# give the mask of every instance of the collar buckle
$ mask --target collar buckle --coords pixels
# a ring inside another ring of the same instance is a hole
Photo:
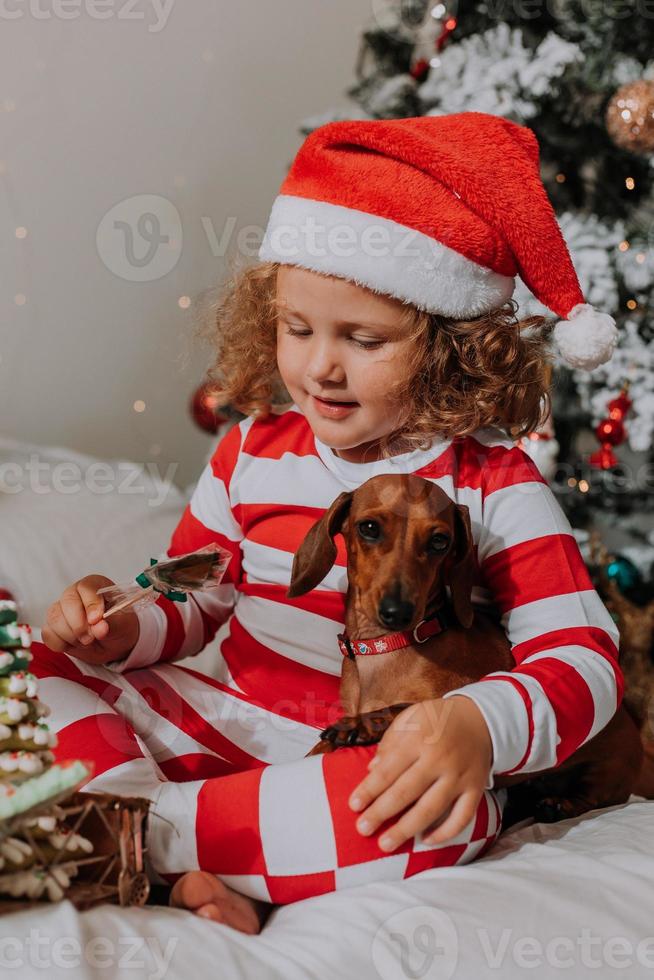
[[[430,638],[429,634],[421,639],[417,634],[418,629],[427,621],[423,619],[423,620],[418,623],[412,632],[413,638],[416,643],[424,643]]]
[[[446,624],[440,609],[437,612],[429,617],[424,619],[418,623],[411,633],[416,643],[424,643],[433,636],[438,634],[446,629]],[[425,636],[421,638],[417,635],[417,631],[427,624],[427,631]]]

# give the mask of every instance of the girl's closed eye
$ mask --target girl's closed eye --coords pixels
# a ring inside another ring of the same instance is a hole
[[[372,349],[380,347],[386,342],[382,340],[376,341],[363,341],[353,337],[349,338],[358,346],[364,349]],[[309,336],[311,331],[301,330],[296,330],[287,324],[287,333],[292,336],[301,337]]]

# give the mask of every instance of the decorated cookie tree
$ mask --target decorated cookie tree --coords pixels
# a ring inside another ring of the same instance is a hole
[[[18,623],[15,602],[0,598],[0,897],[8,896],[33,899],[44,897],[54,900],[63,896],[78,868],[72,861],[86,856],[93,851],[92,843],[79,834],[72,833],[61,822],[63,813],[55,802],[67,795],[89,775],[89,769],[78,761],[55,766],[53,752],[57,739],[45,720],[50,711],[37,696],[38,680],[29,670],[31,638],[30,626]],[[67,859],[52,866],[53,857],[59,852]]]
[[[2,784],[0,795],[6,795],[2,791],[45,771],[55,761],[51,750],[56,744],[56,736],[43,719],[50,713],[37,696],[38,680],[28,669],[30,659],[31,631],[29,626],[17,623],[16,607],[14,601],[0,599],[0,777]]]

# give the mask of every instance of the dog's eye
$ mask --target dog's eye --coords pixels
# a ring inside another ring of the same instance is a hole
[[[431,552],[437,553],[441,553],[445,551],[449,544],[449,538],[447,535],[440,533],[436,533],[431,536],[428,547]]]
[[[380,533],[380,525],[375,521],[369,520],[359,522],[358,527],[359,534],[366,540],[375,540],[379,539]]]

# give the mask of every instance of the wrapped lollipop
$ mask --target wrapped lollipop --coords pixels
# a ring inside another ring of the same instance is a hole
[[[98,590],[98,595],[103,595],[105,602],[104,619],[125,608],[138,608],[156,602],[160,595],[177,602],[186,602],[188,593],[214,588],[220,583],[231,557],[230,551],[213,542],[196,551],[158,561],[152,558],[150,566],[138,575],[133,582],[106,586]]]

